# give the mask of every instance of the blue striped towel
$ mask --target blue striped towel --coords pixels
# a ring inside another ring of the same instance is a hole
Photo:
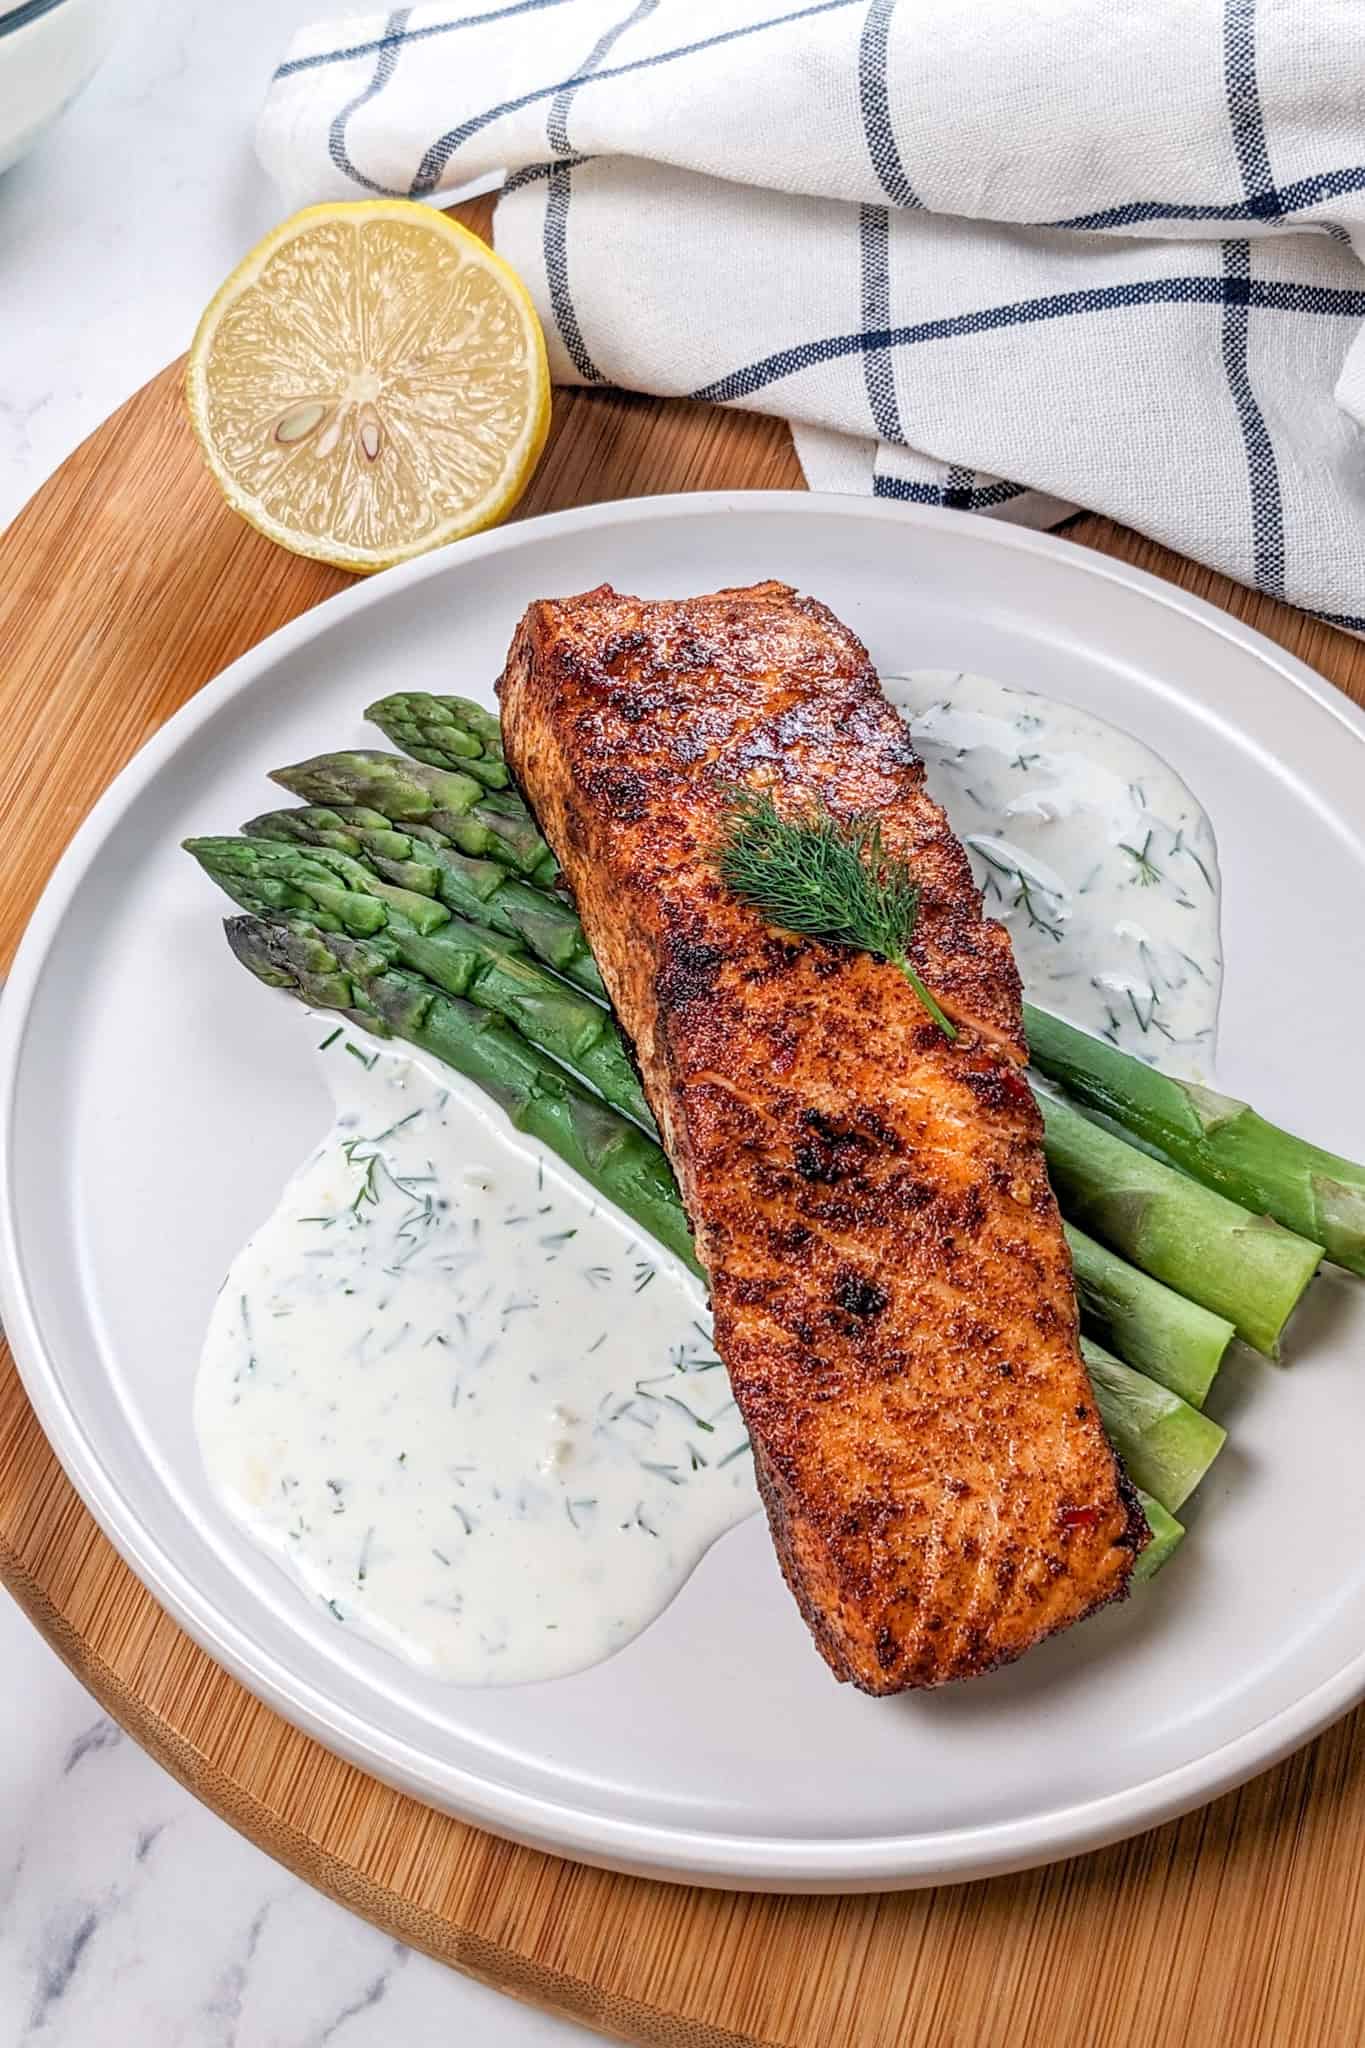
[[[697,397],[786,415],[810,484],[1051,524],[1079,505],[1104,512],[1247,583],[1365,632],[1365,9],[1355,0],[811,0],[478,0],[318,24],[299,33],[273,81],[259,124],[258,151],[289,203],[366,194],[437,196],[497,170],[507,173],[495,236],[538,300],[557,380]]]

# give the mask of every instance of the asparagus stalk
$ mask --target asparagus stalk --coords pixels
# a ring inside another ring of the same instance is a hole
[[[338,807],[307,806],[264,813],[241,827],[244,835],[342,851],[372,867],[382,878],[439,898],[452,912],[522,941],[533,954],[593,995],[605,1000],[605,990],[578,917],[566,899],[521,880],[502,865],[461,854],[433,827],[414,823],[407,832],[398,830],[380,813],[364,805]]]
[[[335,1010],[378,1035],[401,1037],[477,1083],[504,1107],[515,1127],[539,1139],[643,1228],[700,1275],[680,1195],[664,1153],[652,1140],[581,1089],[551,1060],[519,1039],[506,1025],[457,997],[447,996],[393,963],[374,942],[325,933],[305,920],[285,917],[273,925],[250,916],[224,922],[231,950],[259,979],[318,1009]],[[1121,1457],[1141,1461],[1133,1480],[1185,1498],[1221,1445],[1222,1432],[1186,1404],[1088,1344],[1084,1351],[1101,1416]],[[1142,1496],[1153,1536],[1136,1575],[1150,1578],[1184,1534],[1160,1501]]]
[[[1151,1533],[1151,1539],[1138,1558],[1132,1574],[1132,1583],[1137,1584],[1150,1580],[1164,1565],[1183,1540],[1185,1533],[1183,1526],[1154,1497],[1138,1488],[1139,1499]]]
[[[378,1035],[403,1038],[483,1088],[505,1110],[515,1128],[537,1138],[648,1233],[700,1274],[682,1204],[665,1156],[654,1140],[581,1088],[550,1057],[528,1044],[501,1019],[396,967],[370,942],[323,932],[301,919],[269,924],[251,917],[232,917],[224,925],[234,955],[260,979],[317,1008],[336,1010]]]
[[[1226,1432],[1206,1415],[1124,1363],[1084,1336],[1080,1347],[1107,1436],[1136,1486],[1149,1492],[1168,1511],[1174,1514],[1201,1480],[1226,1441]]]
[[[455,918],[440,904],[378,880],[346,854],[327,848],[303,849],[278,841],[224,838],[188,840],[186,849],[241,908],[266,919],[305,915],[322,930],[367,937],[378,956],[422,975],[447,994],[467,999],[504,1017],[535,1045],[562,1061],[596,1088],[606,1101],[651,1131],[653,1126],[643,1093],[614,1021],[605,1009],[528,959],[518,942]]]
[[[1045,1124],[1045,1147],[1049,1174],[1069,1217],[1107,1242],[1145,1272],[1216,1314],[1227,1317],[1249,1345],[1274,1359],[1284,1325],[1322,1259],[1322,1249],[1265,1218],[1257,1216],[1108,1132],[1049,1089],[1034,1087]]]
[[[1081,1103],[1106,1115],[1195,1179],[1255,1213],[1266,1213],[1302,1237],[1322,1244],[1330,1261],[1365,1276],[1365,1167],[1312,1145],[1267,1122],[1243,1102],[1156,1071],[1123,1050],[1027,1005],[1026,1024],[1033,1061]]]
[[[366,708],[365,717],[380,728],[388,740],[411,758],[433,766],[467,772],[491,788],[509,788],[512,779],[504,758],[499,716],[462,697],[406,692],[389,695]]]
[[[1122,1259],[1068,1222],[1064,1227],[1071,1254],[1083,1326],[1146,1375],[1201,1409],[1227,1346],[1235,1333],[1233,1323],[1191,1302]]]
[[[490,857],[528,877],[547,882],[558,872],[554,858],[519,797],[504,791],[491,791],[467,773],[438,768],[375,751],[359,750],[320,756],[272,772],[272,779],[309,804],[328,806],[357,804],[379,810],[392,825],[431,824],[465,853]]]

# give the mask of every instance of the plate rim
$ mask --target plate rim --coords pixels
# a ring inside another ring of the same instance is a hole
[[[324,1690],[276,1657],[256,1651],[240,1629],[188,1581],[161,1539],[124,1500],[64,1392],[43,1338],[19,1255],[13,1133],[22,1055],[33,998],[71,904],[103,839],[198,727],[300,646],[373,604],[491,554],[533,548],[548,534],[739,513],[863,521],[950,531],[968,544],[1042,555],[1081,574],[1122,585],[1230,641],[1332,713],[1355,739],[1365,744],[1365,711],[1305,663],[1239,619],[1143,570],[1047,533],[925,506],[827,493],[729,490],[616,500],[566,509],[486,532],[367,580],[309,609],[239,656],[161,725],[101,794],[61,855],[22,935],[0,1011],[0,1312],[21,1380],[45,1436],[86,1508],[143,1586],[210,1657],[285,1720],[384,1782],[475,1826],[543,1851],[650,1878],[742,1889],[844,1892],[906,1888],[989,1877],[1091,1851],[1185,1814],[1266,1770],[1317,1735],[1365,1696],[1365,1647],[1314,1688],[1238,1736],[1132,1787],[1020,1819],[899,1836],[800,1839],[694,1830],[589,1811],[507,1787],[449,1763],[437,1789],[418,1749],[328,1699]]]

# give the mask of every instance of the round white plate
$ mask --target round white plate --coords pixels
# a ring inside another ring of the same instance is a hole
[[[1359,1085],[1365,719],[1319,678],[1228,617],[1115,562],[1048,538],[956,514],[797,494],[734,494],[603,505],[510,527],[375,579],[296,621],[212,683],[155,737],[102,800],[57,871],[29,930],[0,1013],[0,1273],[5,1321],[38,1416],[84,1500],[149,1589],[205,1647],[274,1708],[377,1775],[498,1833],[626,1870],[748,1888],[876,1889],[985,1875],[1097,1846],[1189,1808],[1267,1766],[1365,1693],[1365,1288],[1329,1273],[1296,1323],[1289,1371],[1243,1356],[1228,1363],[1212,1404],[1233,1438],[1188,1516],[1189,1540],[1155,1585],[999,1674],[942,1692],[876,1703],[834,1683],[807,1638],[757,1518],[722,1540],[660,1622],[605,1666],[555,1684],[471,1692],[426,1679],[337,1627],[236,1530],[205,1485],[191,1428],[191,1379],[209,1306],[229,1260],[328,1120],[307,1053],[314,1033],[235,966],[218,933],[220,902],[176,844],[187,833],[231,829],[268,801],[267,768],[328,747],[375,742],[359,715],[371,698],[398,687],[488,693],[526,602],[611,581],[627,591],[674,596],[778,576],[820,596],[864,637],[880,667],[964,667],[1082,704],[1137,732],[1188,778],[1214,818],[1225,880],[1226,978],[1218,1081],[1276,1118],[1355,1156],[1365,1155],[1365,1095]]]

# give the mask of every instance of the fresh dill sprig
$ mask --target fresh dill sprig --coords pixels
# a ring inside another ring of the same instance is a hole
[[[879,819],[867,814],[843,823],[821,806],[812,806],[802,816],[782,817],[770,791],[742,788],[732,792],[716,866],[722,880],[739,897],[783,930],[872,953],[902,972],[927,1012],[951,1042],[958,1034],[907,957],[919,912],[920,890],[908,861],[884,849]]]

